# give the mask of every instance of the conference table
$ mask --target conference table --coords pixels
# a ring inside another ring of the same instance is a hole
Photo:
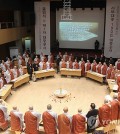
[[[99,82],[103,83],[106,76],[98,73],[96,72],[90,71],[86,71],[86,77],[90,78]]]
[[[8,85],[4,85],[0,90],[0,98],[4,100],[10,95],[8,94],[12,94],[11,93],[12,84],[6,84]]]
[[[60,69],[60,73],[61,75],[70,76],[76,76],[80,77],[81,75],[81,69],[70,69],[62,68]]]
[[[36,80],[38,78],[42,78],[52,76],[56,75],[55,74],[55,69],[50,69],[46,70],[34,71],[34,72],[33,75],[34,73]]]
[[[112,92],[117,92],[118,88],[118,86],[115,80],[113,79],[107,79],[108,87],[111,93]]]
[[[30,78],[29,79],[29,74],[25,74],[23,75],[18,77],[12,80],[11,80],[10,84],[11,82],[13,86],[11,87],[15,88],[22,85],[23,84],[29,82]]]

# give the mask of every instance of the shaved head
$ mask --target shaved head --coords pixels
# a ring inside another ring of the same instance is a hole
[[[68,107],[64,107],[63,109],[64,113],[67,113],[68,111]]]
[[[82,111],[81,107],[80,109],[79,107],[78,112],[81,113]]]
[[[47,107],[48,110],[51,110],[52,108],[51,104],[48,104]]]
[[[13,106],[13,110],[17,110],[17,106]]]
[[[33,110],[33,106],[29,106],[29,110]]]
[[[114,94],[113,97],[113,99],[118,99],[118,94]]]

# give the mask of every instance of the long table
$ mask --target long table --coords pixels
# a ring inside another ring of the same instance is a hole
[[[6,84],[8,85],[4,85],[0,90],[0,98],[4,100],[10,95],[8,94],[12,94],[11,93],[12,84]]]
[[[118,86],[115,80],[113,79],[107,79],[108,85],[108,89],[109,87],[110,92],[116,92],[118,90]]]
[[[29,75],[30,74],[25,74],[21,76],[19,76],[19,77],[12,80],[11,81],[12,85],[13,83],[13,88],[15,88],[25,83],[29,82],[29,78],[30,80]]]
[[[60,73],[61,75],[72,76],[79,76],[80,78],[81,74],[81,69],[70,69],[62,68],[60,69]]]
[[[100,74],[96,72],[88,71],[86,73],[86,77],[90,78],[99,82],[103,83],[105,78],[105,75]]]
[[[35,78],[42,78],[52,76],[56,75],[55,74],[55,69],[50,69],[46,70],[34,71]]]

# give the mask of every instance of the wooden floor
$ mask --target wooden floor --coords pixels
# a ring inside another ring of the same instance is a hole
[[[109,94],[109,90],[107,89],[107,85],[102,85],[101,83],[94,81],[90,79],[87,79],[83,77],[79,78],[75,77],[62,77],[58,74],[56,74],[54,79],[54,77],[53,77],[42,79],[37,80],[36,82],[30,81],[30,84],[28,83],[16,89],[16,91],[12,91],[12,96],[10,95],[6,100],[6,102],[10,104],[12,106],[17,106],[22,113],[23,111],[23,115],[28,109],[28,107],[32,105],[34,108],[34,110],[39,112],[42,114],[46,109],[47,104],[52,104],[53,108],[54,111],[58,113],[57,114],[63,113],[63,108],[64,106],[68,106],[70,115],[76,114],[79,107],[83,109],[83,112],[85,115],[90,108],[90,103],[95,103],[98,109],[101,105],[102,105],[104,100],[104,96],[107,94]],[[68,96],[62,99],[56,98],[54,95],[54,91],[60,88],[65,89],[68,91]],[[120,129],[118,126],[118,132],[115,134],[119,134],[120,133]]]

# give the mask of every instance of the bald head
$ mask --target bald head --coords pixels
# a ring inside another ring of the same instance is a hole
[[[108,103],[108,100],[106,98],[104,101],[104,104]]]
[[[80,107],[78,110],[78,113],[81,113],[82,111],[82,109]]]
[[[17,106],[13,106],[13,110],[17,110]]]
[[[67,113],[68,111],[68,107],[64,107],[63,111],[65,112],[63,113]]]
[[[48,110],[51,110],[52,108],[51,104],[48,104],[47,107]]]
[[[33,110],[33,106],[29,106],[29,110]]]
[[[118,99],[118,94],[114,94],[113,97],[113,99]]]

